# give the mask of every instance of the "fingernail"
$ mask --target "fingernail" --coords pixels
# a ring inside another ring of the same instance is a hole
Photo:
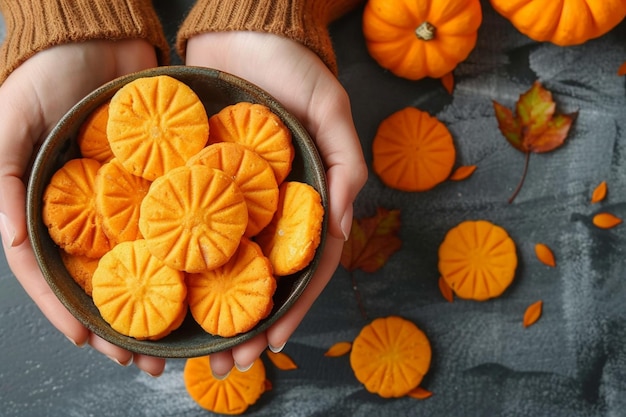
[[[77,347],[82,348],[87,344],[87,343],[86,339],[83,343],[79,343],[74,340],[68,336],[65,337],[71,342],[71,343]]]
[[[220,381],[226,379],[229,375],[231,371],[230,371],[225,374],[221,375],[216,373],[212,371],[212,374],[215,379]]]
[[[11,247],[13,246],[15,240],[16,232],[15,228],[14,228],[9,219],[4,213],[0,213],[0,234],[6,246]]]
[[[252,366],[254,362],[251,363],[246,366],[240,366],[239,364],[235,362],[235,366],[237,370],[241,372],[245,372],[249,370]]]
[[[349,238],[352,225],[353,209],[354,208],[350,205],[348,209],[341,220],[340,225],[341,230],[344,236],[344,240],[347,241]]]
[[[131,355],[129,359],[125,362],[122,362],[116,358],[111,356],[106,356],[114,362],[121,366],[126,367],[127,367],[132,364],[133,360],[133,356]]]
[[[277,353],[281,352],[284,348],[286,344],[286,342],[281,345],[277,347],[271,345],[268,345],[269,350],[273,352],[273,353]]]
[[[161,376],[162,375],[164,370],[162,370],[159,372],[155,374],[149,372],[145,370],[143,371],[149,376],[153,378],[157,378]]]

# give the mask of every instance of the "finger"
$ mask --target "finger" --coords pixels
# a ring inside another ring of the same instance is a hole
[[[210,364],[213,375],[218,379],[223,379],[229,374],[232,369],[234,365],[234,361],[231,350],[228,350],[220,352],[214,353],[210,355]]]
[[[166,360],[162,358],[153,357],[145,355],[139,354],[134,354],[133,358],[133,362],[135,366],[148,374],[153,377],[157,377],[161,375],[165,371]]]
[[[332,276],[337,267],[344,243],[344,240],[335,238],[329,236],[326,242],[322,259],[317,270],[308,285],[299,298],[285,315],[269,328],[266,333],[268,344],[275,348],[279,348],[283,346],[298,326],[314,302],[321,293]]]
[[[234,364],[240,371],[244,371],[250,368],[250,367],[259,356],[267,349],[268,343],[265,333],[261,333],[242,344],[237,346],[232,349],[232,356],[234,360]]]
[[[11,245],[19,245],[25,241],[27,236],[25,213],[25,183],[27,179],[23,177],[31,158],[33,149],[39,138],[39,132],[31,130],[38,120],[37,113],[38,105],[29,97],[24,97],[24,92],[20,89],[14,88],[8,79],[0,89],[0,142],[0,212],[4,216],[3,239]]]
[[[133,353],[130,352],[120,347],[114,345],[106,341],[95,334],[91,333],[89,339],[89,343],[94,349],[103,354],[116,363],[122,366],[129,366],[133,361]]]

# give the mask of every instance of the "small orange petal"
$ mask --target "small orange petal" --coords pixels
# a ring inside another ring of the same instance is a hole
[[[607,185],[606,181],[602,181],[594,190],[592,194],[591,201],[591,203],[596,203],[602,201],[606,196],[608,188]]]
[[[444,87],[449,94],[452,94],[454,89],[455,82],[454,77],[452,72],[449,72],[440,78],[441,81]]]
[[[619,76],[623,76],[626,75],[626,62],[624,62],[619,68],[617,73]]]
[[[544,264],[551,267],[555,267],[556,265],[555,257],[551,249],[546,245],[542,243],[537,243],[535,246],[535,252],[538,259]]]
[[[438,281],[438,285],[441,293],[444,298],[449,302],[453,302],[454,298],[453,290],[452,289],[448,284],[443,277],[444,276],[440,276]]]
[[[270,391],[273,389],[273,386],[272,382],[268,379],[267,378],[264,382],[264,386],[265,392]]]
[[[477,167],[476,165],[467,165],[465,166],[460,166],[450,175],[449,179],[451,180],[458,181],[463,180],[467,178],[473,174]]]
[[[420,386],[418,386],[407,394],[409,397],[421,400],[429,398],[434,394],[430,391],[425,389]]]
[[[350,342],[338,342],[332,346],[325,352],[324,356],[329,357],[337,357],[342,356],[346,354],[351,351],[352,343]]]
[[[523,323],[524,327],[528,327],[536,323],[541,316],[542,312],[542,307],[543,303],[541,299],[527,307],[523,319]]]
[[[622,223],[622,219],[610,213],[597,213],[593,218],[592,221],[594,225],[600,228],[607,229],[614,227]]]
[[[298,369],[298,367],[295,363],[289,356],[282,352],[275,353],[267,350],[267,355],[270,360],[278,369],[283,370],[291,370]]]

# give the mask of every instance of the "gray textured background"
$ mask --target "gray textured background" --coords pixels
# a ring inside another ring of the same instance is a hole
[[[384,400],[366,392],[351,373],[348,358],[323,358],[324,351],[335,342],[353,339],[366,321],[360,316],[348,273],[341,268],[284,350],[300,365],[296,371],[280,371],[266,364],[273,387],[247,414],[253,416],[565,416],[569,417],[622,416],[626,414],[626,292],[625,224],[612,230],[598,230],[591,225],[591,216],[604,209],[626,219],[626,107],[625,78],[616,76],[617,67],[626,60],[626,21],[602,38],[580,46],[565,48],[535,43],[518,33],[483,1],[484,20],[474,52],[455,72],[457,85],[452,97],[434,79],[412,82],[400,79],[379,68],[366,53],[360,27],[360,9],[335,24],[332,29],[340,66],[340,78],[352,98],[354,118],[369,163],[371,142],[380,120],[405,106],[415,106],[439,117],[451,129],[458,152],[458,164],[478,164],[478,171],[467,181],[446,183],[427,193],[404,193],[385,188],[373,172],[355,207],[355,216],[372,216],[378,206],[401,210],[403,248],[376,274],[355,273],[370,318],[398,314],[413,320],[431,339],[434,354],[432,366],[422,385],[435,393],[428,401],[408,399]],[[46,321],[13,278],[3,257],[0,262],[0,416],[204,416],[208,414],[187,397],[182,380],[183,360],[170,361],[163,376],[154,380],[134,368],[122,369],[89,348],[76,349]],[[437,286],[436,251],[446,231],[464,219],[487,219],[506,228],[517,244],[520,262],[514,283],[501,298],[483,303],[456,300],[451,305],[442,299]],[[491,103],[494,99],[509,106],[537,79],[553,92],[560,112],[581,112],[565,146],[550,154],[532,156],[526,185],[513,205],[506,203],[521,174],[524,157],[506,143],[498,130]],[[520,323],[526,306],[541,298],[544,302],[544,315],[537,324],[525,330]],[[552,270],[535,259],[533,247],[536,242],[548,243],[556,254],[558,265]],[[186,7],[161,4],[161,14],[167,17],[166,29],[172,35]],[[609,199],[597,205],[588,204],[592,189],[603,179],[609,183]]]

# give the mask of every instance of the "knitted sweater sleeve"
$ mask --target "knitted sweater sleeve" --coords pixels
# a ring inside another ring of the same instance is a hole
[[[179,54],[184,59],[187,40],[197,34],[205,32],[232,31],[256,31],[272,33],[287,37],[303,44],[318,54],[330,69],[336,72],[336,64],[334,52],[328,30],[328,25],[335,19],[348,12],[361,2],[361,0],[276,0],[268,1],[246,0],[198,0],[181,26],[178,33],[176,47]]]
[[[6,26],[6,36],[0,50],[0,83],[4,82],[10,73],[35,53],[59,44],[97,39],[117,40],[135,38],[145,39],[156,47],[159,62],[166,63],[169,58],[169,48],[158,17],[150,0],[0,0],[0,10]]]

